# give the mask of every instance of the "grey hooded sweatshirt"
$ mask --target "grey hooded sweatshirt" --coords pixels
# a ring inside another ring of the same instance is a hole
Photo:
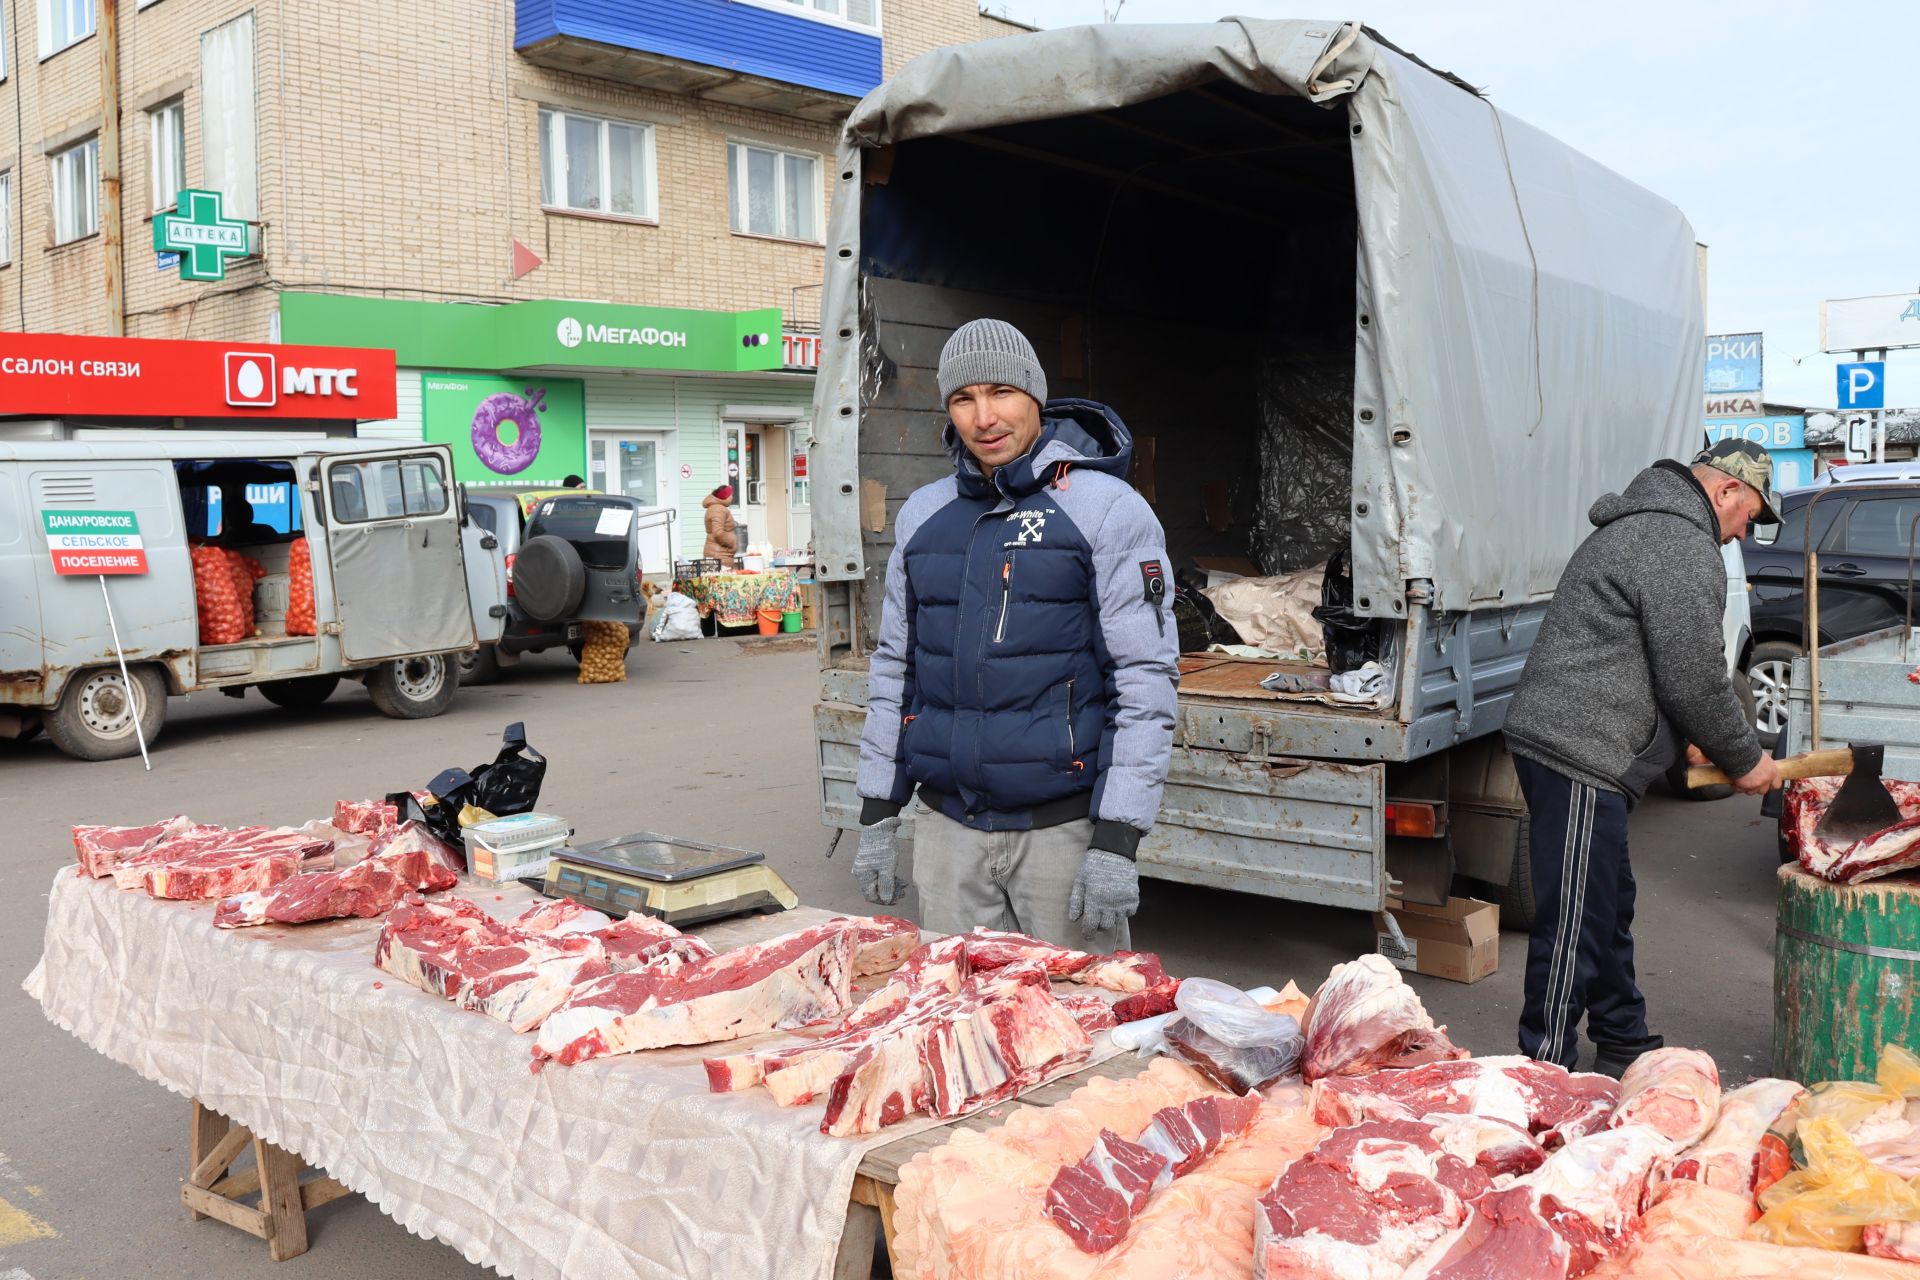
[[[1716,519],[1705,491],[1687,466],[1668,460],[1640,472],[1622,494],[1606,494],[1591,507],[1588,517],[1597,528],[1573,554],[1551,602],[1507,714],[1504,733],[1512,752],[1586,784],[1623,794],[1634,804],[1690,741],[1734,778],[1753,770],[1763,755],[1754,728],[1731,688],[1722,632],[1726,585]]]

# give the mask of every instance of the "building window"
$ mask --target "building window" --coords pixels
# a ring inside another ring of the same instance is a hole
[[[747,3],[778,10],[797,10],[800,15],[816,20],[860,28],[877,32],[880,27],[879,0],[746,0]]]
[[[95,27],[94,0],[39,0],[39,54],[43,59],[93,34]]]
[[[0,266],[12,262],[12,210],[11,199],[12,171],[0,172]]]
[[[55,244],[63,244],[95,234],[99,228],[98,183],[98,140],[96,136],[50,156]]]
[[[818,242],[819,211],[818,160],[813,156],[778,151],[741,143],[729,143],[728,158],[730,224],[733,232]]]
[[[656,218],[653,128],[550,109],[539,110],[540,139],[541,203],[548,207],[647,219]]]
[[[256,155],[254,26],[251,11],[201,36],[202,177],[207,188],[221,192],[225,216],[253,221],[258,220],[258,200]]]
[[[157,212],[176,207],[178,192],[185,184],[184,106],[180,99],[155,108],[150,112],[151,208]]]

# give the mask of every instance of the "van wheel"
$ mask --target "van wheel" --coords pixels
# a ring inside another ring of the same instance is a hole
[[[495,681],[501,673],[498,651],[494,645],[482,644],[476,650],[459,653],[455,658],[459,671],[459,684],[463,686],[481,685]]]
[[[326,702],[338,686],[341,678],[336,674],[293,678],[262,683],[258,688],[263,697],[272,704],[284,709],[301,711],[314,709]]]
[[[1537,911],[1531,873],[1530,848],[1530,819],[1524,815],[1519,819],[1512,865],[1505,886],[1494,886],[1494,900],[1500,908],[1501,927],[1522,931],[1530,931]]]
[[[450,704],[458,684],[458,668],[446,655],[436,654],[392,661],[375,668],[366,681],[369,693],[377,709],[389,717],[403,719],[430,718],[443,713]]]
[[[132,695],[117,666],[80,671],[68,684],[58,707],[44,719],[46,734],[61,751],[79,760],[100,761],[138,755],[140,749],[135,727],[137,715],[139,728],[150,746],[158,736],[164,721],[167,692],[160,674],[149,667],[131,667]]]

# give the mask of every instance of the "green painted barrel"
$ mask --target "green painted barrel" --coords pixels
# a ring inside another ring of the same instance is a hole
[[[1807,1083],[1839,1079],[1872,1080],[1882,1044],[1894,1042],[1920,1051],[1920,881],[1896,878],[1849,886],[1827,882],[1790,863],[1780,869],[1776,943],[1773,1075]]]

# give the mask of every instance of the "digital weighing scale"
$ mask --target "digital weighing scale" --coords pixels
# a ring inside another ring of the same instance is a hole
[[[752,912],[770,913],[797,907],[799,897],[765,861],[765,854],[720,846],[654,833],[636,833],[584,845],[561,847],[553,852],[543,887],[547,896],[567,898],[618,918],[635,911],[681,926]]]

